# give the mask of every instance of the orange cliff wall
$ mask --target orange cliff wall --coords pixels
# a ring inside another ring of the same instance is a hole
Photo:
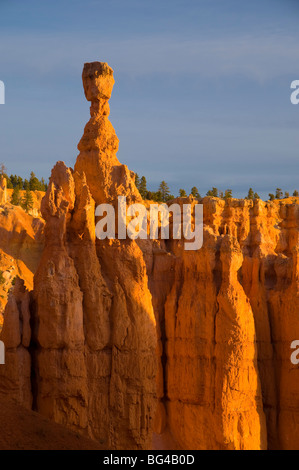
[[[118,195],[126,195],[129,203],[141,201],[132,172],[117,160],[118,140],[109,119],[109,100],[114,82],[112,69],[106,64],[96,62],[83,67],[83,84],[86,97],[91,103],[91,116],[78,147],[80,152],[74,170],[59,162],[55,165],[41,210],[45,223],[45,244],[34,279],[34,289],[29,294],[18,281],[6,308],[2,338],[8,348],[7,363],[0,368],[0,390],[51,419],[97,439],[108,448],[151,448],[153,431],[173,437],[172,445],[188,449],[236,449],[299,448],[297,428],[299,424],[299,369],[290,362],[290,343],[299,336],[298,297],[298,240],[299,208],[298,199],[269,202],[204,198],[204,243],[198,252],[185,251],[181,241],[96,240],[94,211],[97,204],[104,202],[115,204]],[[180,204],[195,201],[179,199]]]
[[[6,305],[9,293],[17,277],[22,278],[25,282],[27,288],[31,290],[33,287],[33,276],[39,264],[44,245],[44,221],[40,217],[36,218],[28,214],[19,206],[14,206],[9,203],[5,203],[5,205],[0,205],[0,308],[0,330],[2,323],[2,314]]]
[[[74,171],[58,161],[53,170],[46,195],[40,208],[45,222],[45,245],[34,279],[34,288],[30,295],[30,346],[23,340],[24,316],[22,305],[16,299],[17,292],[12,293],[4,314],[3,341],[7,343],[7,362],[0,370],[0,387],[4,393],[9,394],[50,419],[89,435],[110,449],[127,448],[134,449],[151,448],[152,424],[156,407],[156,326],[143,256],[136,242],[129,240],[113,240],[102,243],[95,243],[95,204],[106,199],[111,201],[124,192],[135,201],[141,199],[135,185],[132,172],[118,162],[116,155],[118,139],[108,118],[109,110],[108,102],[114,81],[112,69],[106,63],[85,64],[83,78],[87,99],[91,100],[91,118],[85,129],[79,148],[81,152]],[[32,392],[22,400],[24,386]],[[9,340],[11,330],[17,330],[14,341]]]
[[[182,447],[226,449],[275,448],[299,448],[299,442],[296,431],[299,422],[298,409],[299,387],[298,368],[290,363],[290,343],[299,337],[298,296],[298,243],[299,207],[298,200],[274,202],[231,200],[225,202],[218,199],[204,198],[204,246],[197,252],[187,252],[175,241],[169,241],[164,258],[157,254],[157,263],[150,275],[158,280],[152,287],[154,305],[160,301],[158,317],[163,318],[164,334],[160,351],[162,358],[160,371],[164,374],[163,389],[160,398],[167,416],[166,424]],[[159,281],[166,269],[174,280],[171,287]]]

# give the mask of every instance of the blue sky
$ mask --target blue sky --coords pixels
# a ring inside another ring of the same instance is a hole
[[[78,152],[76,147],[89,116],[89,105],[84,97],[81,79],[83,63],[95,60],[107,61],[114,70],[116,83],[110,103],[111,113],[110,118],[120,140],[118,158],[131,169],[147,177],[149,189],[155,190],[162,179],[166,180],[175,195],[180,187],[189,191],[195,184],[203,196],[213,185],[223,190],[231,187],[236,198],[244,196],[251,185],[263,198],[278,187],[291,191],[298,189],[299,107],[290,103],[290,83],[299,77],[299,2],[295,0],[252,0],[248,2],[237,0],[108,0],[56,0],[48,1],[0,0],[0,79],[6,84],[6,104],[0,106],[0,160],[5,162],[9,172],[27,177],[33,169],[38,176],[48,177],[55,162],[62,159],[69,167],[74,165]]]

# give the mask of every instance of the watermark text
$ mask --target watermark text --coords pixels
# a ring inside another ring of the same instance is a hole
[[[0,80],[0,104],[5,104],[5,87],[4,82]]]
[[[6,364],[5,363],[5,347],[3,342],[1,340],[0,343],[0,365]]]
[[[291,89],[293,89],[296,91],[293,91],[290,97],[291,103],[294,105],[298,105],[299,103],[299,80],[293,80],[291,84]]]
[[[128,237],[131,239],[158,239],[159,233],[162,240],[169,240],[171,235],[173,239],[178,240],[182,238],[186,239],[184,246],[184,250],[198,250],[202,247],[203,241],[203,204],[194,204],[194,214],[192,215],[192,204],[183,204],[182,207],[176,203],[170,205],[151,203],[148,211],[142,203],[137,203],[127,206],[125,196],[118,196],[117,217],[113,205],[109,204],[101,204],[96,207],[95,214],[96,217],[103,217],[96,223],[96,237],[102,240],[107,239],[125,239]],[[170,232],[170,226],[172,226],[172,235]]]

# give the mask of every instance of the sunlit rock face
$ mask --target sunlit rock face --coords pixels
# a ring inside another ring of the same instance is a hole
[[[113,71],[106,63],[96,62],[84,64],[82,79],[86,98],[91,104],[90,111],[91,117],[84,130],[84,133],[78,145],[79,153],[75,166],[75,171],[84,172],[89,189],[93,198],[97,204],[108,202],[114,203],[118,195],[126,196],[129,203],[141,201],[139,193],[135,185],[134,173],[129,170],[126,165],[122,165],[118,160],[116,154],[118,150],[119,142],[114,129],[109,119],[110,110],[108,101],[111,95],[114,83]]]
[[[7,201],[7,182],[6,178],[2,175],[0,178],[0,204],[5,204]]]
[[[45,246],[34,279],[34,288],[31,294],[32,339],[29,356],[27,343],[22,346],[32,363],[32,400],[34,409],[53,420],[84,432],[99,440],[109,448],[151,448],[152,424],[156,406],[156,327],[145,263],[140,249],[135,241],[127,240],[96,244],[95,235],[95,205],[102,201],[113,202],[123,191],[130,196],[140,199],[132,173],[116,159],[118,140],[108,118],[109,110],[108,102],[114,82],[112,70],[106,63],[85,64],[83,75],[83,83],[87,99],[92,101],[90,121],[87,125],[79,146],[80,152],[74,171],[60,161],[53,168],[48,190],[43,200],[41,210],[45,223]],[[4,325],[4,337],[11,325],[18,324],[19,313],[12,295]],[[22,352],[20,340],[13,342],[11,354],[19,357]],[[28,367],[13,372],[6,366],[7,375],[21,375],[27,372]]]
[[[212,449],[249,449],[254,448],[299,449],[299,441],[295,431],[299,424],[299,396],[298,367],[290,362],[292,340],[299,338],[298,252],[299,200],[295,198],[272,202],[235,200],[223,201],[216,198],[204,198],[204,246],[197,252],[185,252],[177,241],[168,242],[168,253],[158,257],[151,280],[154,303],[159,314],[161,330],[159,397],[163,405],[161,416],[166,416],[166,422],[173,435],[182,447]],[[170,273],[171,282],[167,283],[163,278],[166,270]],[[156,421],[161,425],[162,418]]]
[[[59,161],[53,168],[48,189],[41,206],[45,227],[45,243],[34,278],[34,288],[30,293],[18,281],[6,306],[2,336],[7,348],[7,365],[0,367],[0,391],[9,394],[44,415],[99,440],[105,447],[113,449],[151,449],[153,430],[160,445],[189,449],[299,449],[299,370],[290,360],[292,340],[299,339],[299,283],[298,241],[299,209],[298,198],[269,202],[231,199],[226,201],[210,197],[200,200],[204,207],[204,245],[199,251],[186,251],[182,240],[99,240],[95,238],[95,207],[102,203],[116,204],[118,195],[126,196],[129,203],[142,201],[131,172],[117,160],[118,140],[109,118],[109,101],[114,83],[113,70],[105,63],[95,62],[84,65],[83,82],[85,96],[91,103],[91,115],[78,146],[79,153],[74,170]],[[179,198],[176,203],[197,203],[191,198]]]

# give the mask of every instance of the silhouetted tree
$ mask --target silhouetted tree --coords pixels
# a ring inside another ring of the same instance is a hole
[[[170,191],[168,186],[167,184],[164,180],[160,183],[159,190],[158,190],[161,194],[161,199],[164,203],[165,202],[170,199]]]
[[[139,190],[140,180],[139,176],[136,172],[135,175],[135,184],[138,190]]]
[[[282,199],[283,195],[283,190],[282,192],[281,188],[277,188],[276,191],[276,196],[275,194],[276,199]]]
[[[225,190],[224,198],[227,199],[232,198],[232,190],[230,189],[226,189],[228,190]]]
[[[179,196],[182,197],[187,197],[186,191],[183,189],[179,189]]]
[[[247,199],[254,199],[254,192],[252,188],[249,188],[248,194],[246,198]]]
[[[208,196],[214,197],[218,197],[218,189],[214,187],[213,186],[212,190],[210,190],[205,194]]]
[[[275,197],[274,194],[270,193],[269,194],[269,200],[272,201],[276,198]]]
[[[142,176],[140,181],[139,188],[138,187],[141,197],[144,199],[146,199],[147,191],[148,193],[147,186],[147,182],[145,176]]]
[[[199,199],[200,197],[200,195],[198,191],[197,187],[192,187],[191,190],[191,194],[194,198]]]

